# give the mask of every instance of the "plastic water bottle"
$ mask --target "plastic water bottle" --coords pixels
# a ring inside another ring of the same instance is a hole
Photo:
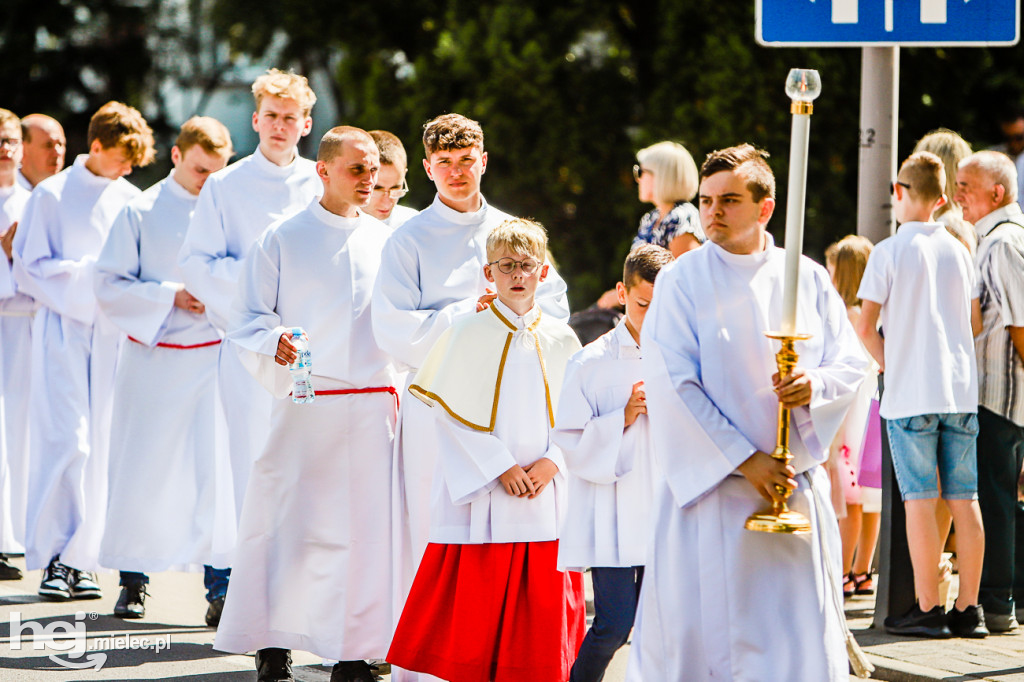
[[[310,403],[314,402],[315,396],[311,381],[311,373],[312,363],[308,337],[305,331],[300,327],[291,328],[291,341],[298,353],[296,360],[288,367],[293,382],[292,395],[292,401],[297,404]]]

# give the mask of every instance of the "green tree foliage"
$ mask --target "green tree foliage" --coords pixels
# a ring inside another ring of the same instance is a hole
[[[4,0],[0,20],[0,79],[6,84],[0,105],[22,115],[34,112],[46,113],[62,121],[68,135],[69,155],[84,151],[86,129],[91,114],[105,102],[115,99],[138,105],[143,99],[145,81],[151,69],[152,57],[148,47],[147,3],[112,0]]]
[[[20,113],[43,111],[64,120],[74,149],[90,113],[109,98],[150,106],[151,122],[160,134],[162,109],[151,102],[159,80],[199,79],[214,88],[220,61],[211,74],[201,73],[197,38],[207,12],[218,36],[227,40],[234,55],[278,55],[283,64],[307,72],[320,67],[331,73],[342,122],[394,131],[410,149],[410,203],[423,206],[434,196],[432,187],[420,168],[422,123],[441,112],[456,111],[482,121],[490,161],[483,189],[492,203],[513,213],[536,217],[550,229],[553,251],[569,283],[573,307],[586,306],[615,281],[645,206],[638,201],[630,170],[637,149],[665,138],[683,142],[699,163],[710,150],[748,141],[769,150],[779,186],[779,203],[771,229],[781,238],[784,225],[791,118],[782,85],[789,67],[818,68],[825,88],[812,117],[805,251],[819,257],[828,243],[856,229],[860,52],[856,49],[772,49],[754,43],[754,3],[716,0],[379,0],[373,4],[322,0],[282,3],[269,0],[5,0],[0,22],[0,73],[8,87],[3,105]],[[1024,68],[1024,47],[1007,48],[903,49],[898,154],[905,157],[918,137],[940,125],[958,130],[979,149],[998,141],[994,110],[1021,99],[1017,78]]]

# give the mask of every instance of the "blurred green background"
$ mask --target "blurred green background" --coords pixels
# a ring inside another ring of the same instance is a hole
[[[89,115],[107,100],[120,99],[140,108],[157,132],[161,151],[158,163],[129,177],[144,187],[170,170],[168,149],[181,122],[193,113],[228,116],[239,154],[251,153],[256,139],[244,130],[252,110],[247,84],[266,67],[277,66],[309,74],[320,99],[313,112],[317,132],[341,123],[394,131],[410,152],[410,206],[427,206],[434,193],[420,166],[422,123],[439,113],[455,111],[481,121],[490,161],[483,188],[490,203],[515,214],[535,217],[549,228],[552,250],[567,281],[574,310],[585,306],[616,281],[640,216],[651,207],[639,203],[631,171],[636,149],[666,138],[684,143],[699,164],[708,151],[746,141],[768,149],[779,183],[779,205],[772,227],[778,238],[783,230],[790,121],[783,80],[791,67],[818,68],[824,82],[811,127],[805,252],[819,260],[827,243],[856,230],[860,49],[776,49],[759,47],[754,40],[754,3],[750,0],[609,1],[605,0],[382,0],[358,3],[327,0],[5,0],[0,22],[0,75],[6,87],[0,105],[20,115],[41,111],[62,120],[68,135],[69,161],[84,150]],[[1024,47],[1009,48],[903,49],[901,55],[899,157],[906,157],[917,138],[940,125],[959,131],[977,150],[999,141],[996,111],[1021,101],[1020,74],[1024,72]],[[312,156],[318,134],[304,140],[303,153]]]

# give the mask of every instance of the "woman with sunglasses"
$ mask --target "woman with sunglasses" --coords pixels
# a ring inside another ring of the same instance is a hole
[[[633,167],[634,178],[638,184],[638,197],[643,202],[654,204],[655,208],[642,217],[633,248],[645,243],[650,243],[669,249],[675,257],[700,246],[706,238],[700,224],[699,215],[696,209],[690,202],[695,195],[698,187],[698,176],[696,164],[687,150],[679,143],[664,141],[641,150],[637,154],[638,163]]]

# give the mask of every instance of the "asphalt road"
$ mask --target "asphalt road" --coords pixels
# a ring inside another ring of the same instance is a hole
[[[111,616],[119,591],[116,572],[100,574],[103,598],[95,601],[47,602],[36,595],[41,572],[33,571],[20,581],[0,581],[0,681],[81,682],[93,680],[185,680],[191,682],[251,682],[256,679],[252,655],[232,655],[212,650],[215,631],[204,624],[206,605],[200,573],[168,573],[152,575],[144,620],[123,620]],[[303,682],[328,682],[331,670],[315,655],[294,651],[295,678]],[[621,649],[605,677],[606,682],[623,682],[628,648]],[[79,656],[72,656],[75,646],[86,649]],[[61,651],[45,644],[52,637]],[[23,559],[13,560],[24,569]]]

